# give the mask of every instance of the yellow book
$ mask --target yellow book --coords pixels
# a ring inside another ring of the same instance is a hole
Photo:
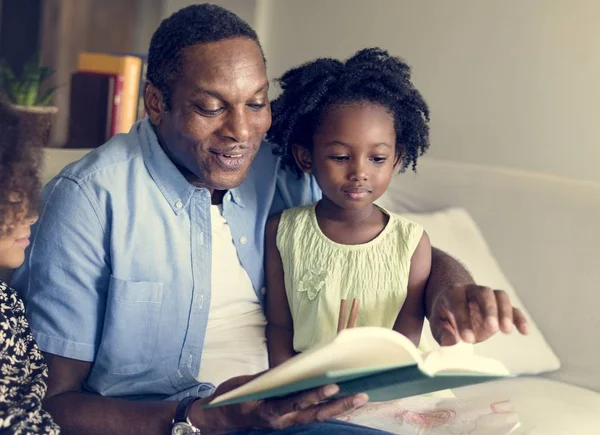
[[[83,52],[79,54],[78,63],[78,71],[92,72],[104,74],[119,75],[123,76],[123,97],[120,103],[119,127],[116,130],[120,133],[127,133],[136,121],[137,115],[137,109],[140,85],[140,78],[142,65],[142,61],[139,57],[129,56],[121,56],[98,53]]]

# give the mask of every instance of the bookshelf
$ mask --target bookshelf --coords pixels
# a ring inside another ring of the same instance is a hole
[[[79,55],[83,52],[126,53],[141,53],[146,51],[152,34],[160,21],[162,0],[43,0],[41,14],[41,29],[40,34],[42,62],[56,71],[53,85],[60,86],[55,96],[54,103],[59,109],[52,135],[52,146],[61,147],[67,143],[69,133],[71,76],[77,69]]]

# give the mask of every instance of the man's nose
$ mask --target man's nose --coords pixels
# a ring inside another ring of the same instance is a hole
[[[250,137],[250,123],[248,117],[248,115],[244,109],[235,109],[230,111],[223,133],[225,136],[229,137],[238,143],[246,143]]]

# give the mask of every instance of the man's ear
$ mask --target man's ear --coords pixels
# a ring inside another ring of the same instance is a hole
[[[304,172],[310,174],[312,171],[312,157],[310,151],[304,146],[297,144],[293,144],[292,150],[294,157],[299,168]]]
[[[144,87],[144,101],[145,109],[153,125],[160,125],[165,112],[165,106],[162,93],[157,87],[147,80]]]
[[[394,163],[394,168],[396,168],[400,163],[404,153],[404,147],[403,147],[400,149],[401,150],[396,152]]]

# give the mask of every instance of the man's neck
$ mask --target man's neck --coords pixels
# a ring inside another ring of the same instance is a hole
[[[211,193],[211,201],[212,205],[221,205],[223,202],[224,197],[227,192],[228,191],[222,190],[213,190]]]

